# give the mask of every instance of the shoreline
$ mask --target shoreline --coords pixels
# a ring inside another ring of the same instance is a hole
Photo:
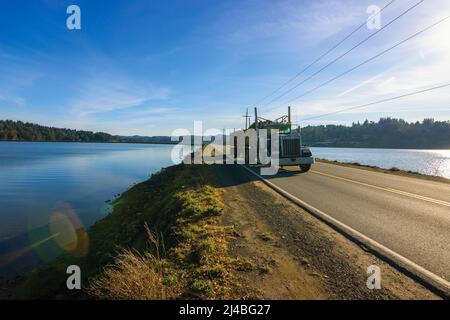
[[[335,160],[331,160],[320,158],[316,158],[316,161],[326,163],[342,166],[378,172],[389,174],[420,179],[431,181],[435,181],[450,184],[450,179],[445,177],[430,175],[423,174],[418,172],[416,172],[409,170],[405,170],[395,167],[388,169],[383,168],[376,166],[367,165],[361,164],[357,162],[342,162]]]
[[[92,144],[96,143],[101,144],[147,144],[176,145],[180,143],[180,142],[139,142],[117,141],[102,142],[86,141],[43,141],[21,140],[0,140],[0,142],[10,142],[19,143],[23,142],[38,143],[79,143]],[[346,146],[311,146],[307,146],[311,148],[336,149],[355,149],[362,150],[360,149],[383,150],[392,150],[415,151],[437,151],[450,150],[449,148],[407,148],[385,147],[372,147],[368,146],[364,147]],[[203,143],[208,145],[209,143]]]
[[[0,140],[0,144],[2,142],[23,143],[68,143],[89,144],[141,144],[162,145],[176,145],[180,142],[173,143],[169,143],[149,142],[113,142],[115,141],[107,142],[93,142],[73,141],[39,141],[19,140]]]
[[[396,147],[392,147],[384,146],[386,147],[378,146],[347,146],[328,146],[312,145],[308,145],[306,146],[312,148],[343,149],[369,149],[390,150],[398,150],[419,151],[423,151],[430,150],[428,151],[445,150],[450,150],[450,147],[442,147],[438,148],[426,147],[421,148],[403,147],[402,148]]]

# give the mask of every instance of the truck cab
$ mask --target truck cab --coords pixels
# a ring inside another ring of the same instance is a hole
[[[279,164],[281,167],[286,166],[294,166],[298,165],[302,172],[306,172],[310,170],[312,165],[315,161],[310,148],[302,145],[301,136],[296,134],[280,134],[280,149]]]

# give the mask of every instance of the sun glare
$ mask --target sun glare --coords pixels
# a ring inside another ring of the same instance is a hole
[[[424,46],[425,44],[424,50],[443,54],[446,57],[450,56],[450,17],[447,20],[434,27],[424,34],[423,38]],[[450,15],[450,4],[447,4],[447,8],[440,11],[434,18],[430,20],[436,22]]]

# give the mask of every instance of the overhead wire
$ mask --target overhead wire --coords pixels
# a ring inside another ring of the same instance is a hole
[[[379,33],[386,29],[390,26],[395,22],[404,16],[427,0],[420,0],[412,6],[407,9],[393,19],[375,32],[371,34],[367,37],[351,48],[328,63],[317,71],[294,86],[285,91],[284,93],[276,97],[266,104],[267,106],[288,94],[320,73],[356,49]]]

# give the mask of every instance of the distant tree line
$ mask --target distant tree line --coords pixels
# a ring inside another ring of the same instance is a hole
[[[120,142],[120,137],[101,132],[95,132],[56,128],[43,126],[31,123],[26,123],[18,121],[5,120],[7,121],[0,120],[0,140],[9,141],[45,141],[54,142],[58,141],[63,142]]]
[[[367,120],[363,123],[358,122],[354,123],[350,126],[335,125],[308,126],[301,129],[302,137],[305,144],[312,146],[332,147],[385,148],[437,149],[439,148],[446,149],[450,148],[450,121],[434,121],[434,119],[426,119],[421,122],[413,122],[409,123],[402,119],[388,118],[382,118],[377,122],[370,122]]]
[[[112,135],[107,133],[57,128],[44,126],[36,124],[19,121],[4,120],[0,120],[0,141],[38,141],[55,142],[85,142],[108,143],[113,143],[117,142],[126,143],[139,143],[162,144],[174,144],[179,143],[176,141],[172,141],[170,136],[156,136],[152,137],[142,136],[124,136]]]
[[[391,148],[432,149],[450,149],[450,121],[435,121],[431,119],[426,119],[421,122],[407,122],[401,119],[383,118],[376,122],[369,121],[353,123],[351,126],[337,125],[308,126],[301,129],[303,143],[311,146],[322,147]],[[169,144],[174,143],[169,136],[156,136],[152,137],[140,136],[118,136],[105,133],[48,127],[30,123],[25,123],[20,121],[0,120],[0,140],[7,141],[37,141],[86,142],[108,142]]]

